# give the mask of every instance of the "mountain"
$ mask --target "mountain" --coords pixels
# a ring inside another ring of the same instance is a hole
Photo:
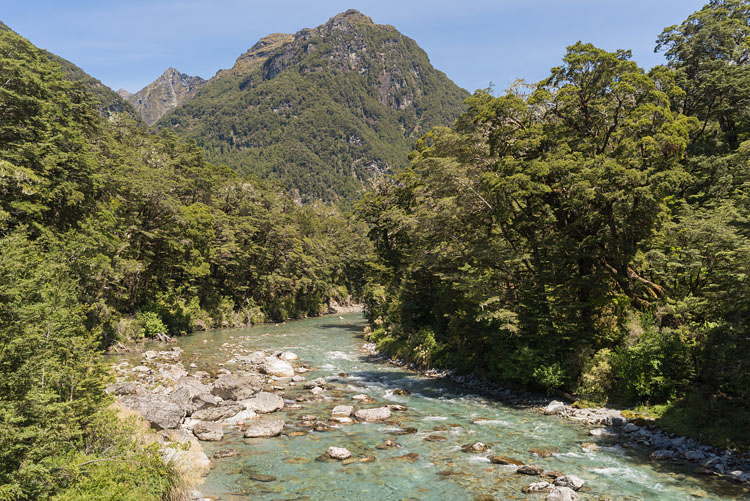
[[[119,95],[96,78],[92,77],[79,67],[67,60],[46,50],[41,50],[49,60],[59,65],[69,80],[76,82],[80,82],[88,92],[96,97],[100,102],[99,110],[102,115],[106,116],[110,116],[115,113],[120,113],[125,112],[133,118],[139,121],[139,115],[132,106]],[[14,31],[2,22],[0,22],[0,31]]]
[[[221,70],[190,98],[163,117],[157,125],[194,140],[205,149],[210,161],[227,165],[241,172],[279,179],[302,201],[352,199],[360,192],[364,183],[392,169],[406,165],[415,140],[435,125],[449,125],[461,113],[467,93],[430,64],[427,54],[411,39],[401,34],[392,26],[375,24],[370,18],[354,10],[348,10],[315,29],[304,29],[293,35],[275,34],[265,37],[238,58],[231,69]]]
[[[156,80],[133,95],[122,88],[117,94],[131,104],[147,124],[152,125],[168,112],[194,95],[197,90],[204,85],[206,81],[200,77],[186,75],[170,67]]]

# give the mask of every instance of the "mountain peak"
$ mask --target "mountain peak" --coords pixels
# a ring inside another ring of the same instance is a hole
[[[363,14],[355,9],[350,9],[346,11],[338,14],[331,18],[328,23],[334,22],[337,20],[345,20],[351,23],[360,24],[367,24],[371,25],[375,24],[371,18]]]
[[[147,124],[151,125],[157,121],[166,113],[191,97],[206,81],[200,77],[183,74],[173,67],[169,67],[153,82],[133,95],[125,91],[119,91],[120,96],[130,102]]]

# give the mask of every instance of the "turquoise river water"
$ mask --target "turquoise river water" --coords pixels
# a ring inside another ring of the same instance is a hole
[[[232,357],[232,353],[259,350],[286,350],[296,352],[311,369],[306,378],[326,377],[333,387],[324,392],[325,399],[302,402],[304,409],[284,409],[271,416],[284,419],[288,426],[280,437],[261,439],[244,439],[240,431],[229,431],[221,442],[202,442],[209,457],[217,450],[233,448],[237,456],[213,460],[213,466],[200,490],[207,496],[223,500],[256,499],[441,500],[508,499],[545,499],[543,494],[522,494],[522,487],[540,478],[514,474],[512,468],[488,463],[487,455],[500,455],[581,477],[586,483],[580,499],[640,500],[737,499],[749,494],[730,482],[693,475],[688,467],[650,459],[647,452],[601,442],[598,452],[582,452],[581,442],[596,442],[583,424],[495,402],[446,381],[428,378],[398,367],[375,361],[362,351],[364,321],[360,315],[350,314],[238,329],[209,331],[180,338],[184,364],[196,363],[194,370],[205,370],[213,374]],[[315,415],[325,422],[334,406],[344,404],[358,408],[397,403],[408,407],[408,411],[394,412],[392,422],[343,425],[322,433],[294,427],[303,415]],[[315,461],[330,446],[348,447],[355,458],[374,457],[375,461],[346,464]],[[491,446],[489,453],[462,453],[460,445],[479,441]],[[552,448],[560,452],[542,460],[528,450],[535,448]],[[284,391],[287,400],[311,393],[298,385]],[[375,398],[375,404],[361,405],[350,397],[361,392]],[[402,447],[380,450],[375,447],[388,438],[399,443]],[[260,483],[252,475],[271,475],[275,480]],[[416,434],[394,434],[405,427],[417,428]],[[410,395],[393,395],[396,387],[410,391]],[[419,457],[398,458],[413,452]]]

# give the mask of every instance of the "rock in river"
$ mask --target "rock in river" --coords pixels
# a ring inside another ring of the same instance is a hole
[[[264,383],[263,378],[259,375],[250,375],[224,374],[215,381],[212,392],[213,394],[226,400],[242,400],[250,397],[262,390]]]
[[[340,405],[335,407],[332,411],[332,417],[350,417],[353,411],[353,406]]]
[[[537,476],[543,474],[543,468],[535,465],[522,465],[515,471],[520,474],[531,475],[535,475]]]
[[[208,441],[220,441],[223,437],[222,423],[201,421],[194,425],[193,432],[199,440]]]
[[[388,420],[391,416],[391,410],[387,407],[380,407],[376,408],[363,409],[359,410],[355,413],[355,417],[360,421],[371,422]]]
[[[196,420],[209,421],[218,421],[224,419],[231,418],[243,410],[243,406],[233,403],[226,405],[222,405],[214,407],[205,408],[194,412],[191,417]]]
[[[579,497],[575,491],[567,487],[556,487],[545,497],[546,501],[578,501]]]
[[[561,487],[567,487],[577,491],[582,488],[585,482],[580,478],[576,476],[572,475],[565,475],[555,479],[555,485]]]
[[[348,449],[340,447],[330,447],[326,450],[325,455],[333,459],[341,461],[347,459],[351,457],[351,453]]]
[[[244,434],[245,438],[271,437],[279,435],[283,429],[285,421],[276,419],[259,419],[250,422],[248,427]]]
[[[287,377],[291,378],[295,375],[294,368],[288,362],[275,357],[266,357],[261,371],[267,374],[282,377]]]
[[[554,485],[548,482],[544,481],[540,481],[538,482],[534,482],[530,484],[522,489],[524,493],[536,493],[540,492],[549,491],[554,488]]]
[[[276,394],[268,392],[262,391],[252,398],[240,402],[245,406],[246,409],[254,411],[261,414],[274,412],[283,408],[284,406],[284,402],[283,398]]]

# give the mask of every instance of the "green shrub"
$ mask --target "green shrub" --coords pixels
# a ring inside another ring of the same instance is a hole
[[[612,365],[612,350],[605,348],[598,351],[585,362],[577,389],[577,392],[586,398],[602,403],[607,401],[612,392],[612,389],[615,384],[615,376]]]
[[[143,323],[143,336],[152,338],[160,334],[165,334],[169,331],[158,313],[153,311],[146,311],[138,313],[137,318]]]

